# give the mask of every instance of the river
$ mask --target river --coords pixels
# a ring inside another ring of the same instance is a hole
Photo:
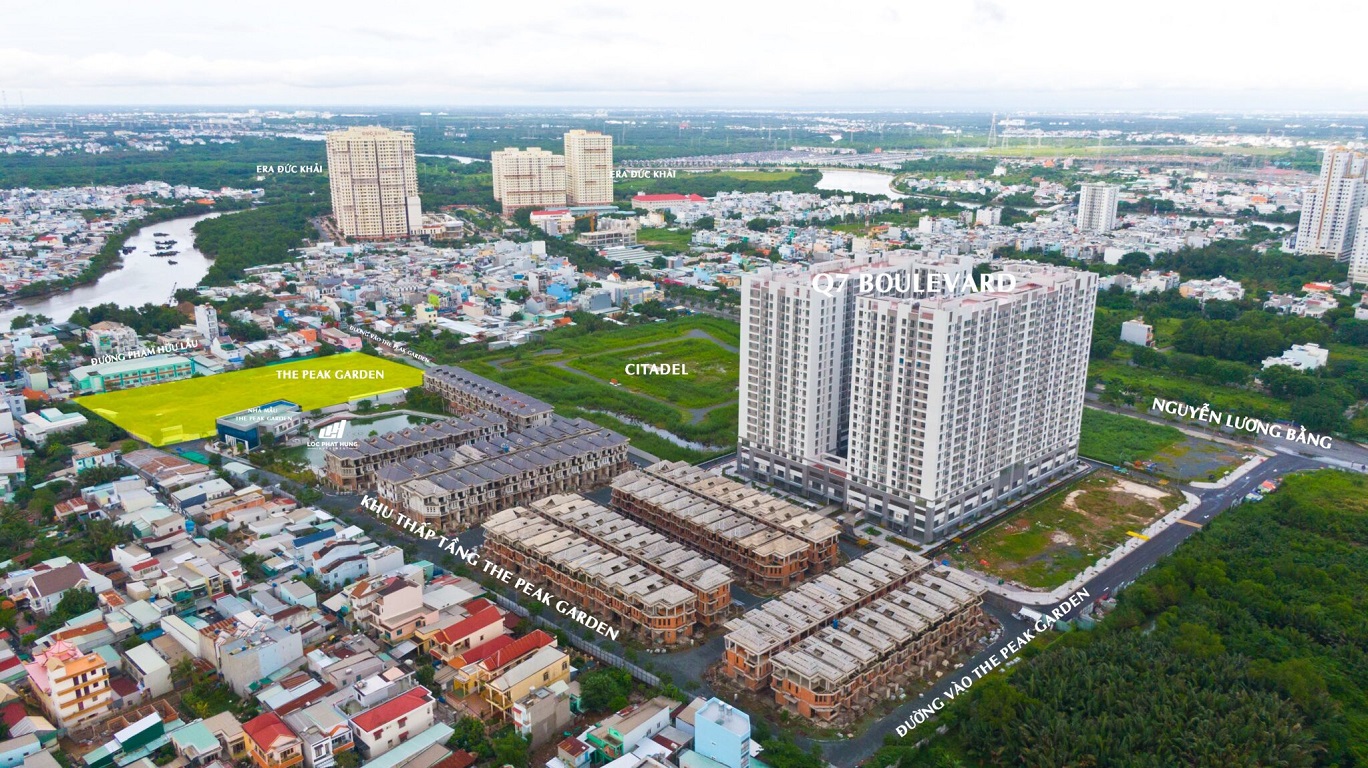
[[[0,312],[0,329],[9,329],[13,319],[20,314],[43,314],[59,322],[68,320],[76,309],[112,302],[121,306],[141,306],[147,303],[166,304],[176,289],[195,287],[206,274],[213,261],[193,247],[194,238],[192,227],[199,221],[221,215],[221,213],[211,213],[146,225],[125,242],[125,247],[135,247],[135,251],[124,256],[121,267],[106,273],[96,283],[44,298],[16,300],[16,307]],[[169,259],[155,257],[154,232],[164,233],[177,243],[170,248],[179,253]]]
[[[415,157],[430,158],[439,158],[456,160],[463,164],[469,164],[475,162],[484,162],[476,158],[458,155],[442,154],[431,154],[417,153]]]
[[[892,183],[895,177],[893,174],[863,170],[830,170],[824,169],[820,180],[816,185],[816,189],[889,196],[893,199],[899,199],[908,196],[892,190]]]

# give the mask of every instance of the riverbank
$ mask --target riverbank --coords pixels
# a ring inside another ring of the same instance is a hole
[[[138,307],[145,304],[166,305],[178,288],[192,288],[200,283],[214,262],[196,248],[193,226],[200,221],[230,214],[189,210],[194,214],[171,218],[146,218],[125,227],[125,231],[118,233],[119,249],[130,248],[129,253],[120,255],[94,281],[47,288],[42,294],[14,299],[11,305],[0,311],[0,329],[8,329],[15,318],[25,314],[46,316],[56,322],[65,322],[77,310],[111,303],[121,307]],[[160,249],[155,242],[168,239],[175,240],[176,255],[169,258],[154,256]]]
[[[207,213],[241,209],[241,205],[229,205],[221,207],[217,204],[209,206],[195,203],[189,203],[172,207],[155,209],[147,216],[131,222],[118,232],[109,236],[99,252],[78,276],[60,281],[44,281],[32,283],[4,297],[13,301],[47,299],[86,286],[94,285],[107,274],[123,267],[124,257],[122,250],[131,238],[147,227],[179,219]]]

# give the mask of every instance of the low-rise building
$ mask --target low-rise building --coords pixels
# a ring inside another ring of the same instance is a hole
[[[268,712],[250,720],[242,725],[247,751],[254,765],[258,768],[289,768],[304,762],[303,741],[273,712]]]
[[[231,447],[250,452],[261,446],[264,440],[269,439],[273,441],[295,432],[305,424],[305,415],[298,404],[284,400],[279,400],[216,418],[216,439]]]
[[[487,683],[484,692],[485,699],[500,717],[507,717],[517,702],[526,697],[534,688],[550,686],[556,683],[569,681],[570,667],[568,654],[553,646],[546,646]]]
[[[54,408],[44,408],[37,412],[22,414],[17,421],[19,430],[22,436],[39,445],[43,445],[52,436],[78,428],[87,424],[87,418],[78,412],[66,413]]]
[[[488,379],[454,366],[432,366],[424,370],[423,389],[440,395],[446,401],[448,410],[458,414],[476,414],[488,411],[505,420],[510,430],[521,430],[546,422],[554,412],[551,405]]]
[[[1140,319],[1123,322],[1121,330],[1120,340],[1125,343],[1141,346],[1150,347],[1154,346],[1153,327],[1145,323]]]
[[[701,624],[695,590],[670,574],[657,571],[635,556],[618,551],[526,509],[518,506],[498,513],[485,522],[485,556],[502,567],[569,600],[608,627],[621,627],[654,644],[675,644],[693,635],[695,626]]]
[[[605,719],[602,723],[588,732],[586,742],[596,750],[598,758],[604,762],[616,760],[636,749],[638,745],[671,725],[672,712],[683,703],[663,696],[657,696],[649,701],[630,706]]]
[[[93,652],[85,653],[67,641],[58,641],[46,649],[35,654],[32,661],[24,665],[32,691],[46,714],[58,727],[68,729],[93,721],[101,721],[108,715],[113,693],[109,680],[108,664],[101,655]]]
[[[929,560],[900,547],[882,546],[843,566],[802,584],[728,622],[725,640],[725,674],[751,690],[762,690],[770,686],[771,660],[779,652],[907,584],[932,566]]]
[[[772,685],[776,703],[800,716],[825,722],[854,720],[876,704],[899,695],[907,683],[930,676],[961,651],[967,649],[985,633],[987,623],[980,604],[984,588],[956,571],[942,569],[938,574],[924,573],[896,590],[808,636],[772,656]]]
[[[459,530],[479,522],[496,511],[557,493],[586,491],[601,487],[629,466],[626,437],[584,419],[568,419],[554,414],[547,421],[495,439],[487,439],[384,466],[375,472],[377,493],[385,504],[412,519],[423,521],[432,530]]]
[[[348,721],[330,703],[320,702],[285,715],[284,721],[300,739],[306,768],[330,768],[335,765],[337,756],[353,748],[353,734]]]
[[[1262,368],[1267,369],[1273,366],[1287,366],[1299,371],[1310,371],[1318,369],[1326,365],[1328,361],[1329,350],[1321,347],[1313,342],[1304,345],[1294,344],[1280,356],[1265,358],[1262,363]]]
[[[125,656],[128,662],[124,669],[151,698],[160,698],[172,691],[171,667],[152,644],[144,643],[125,652]]]
[[[91,442],[81,442],[71,446],[72,450],[72,467],[78,473],[91,469],[115,466],[120,455],[119,449],[113,446],[102,448]]]
[[[381,466],[482,440],[496,440],[508,432],[508,423],[492,412],[481,412],[396,431],[359,440],[355,446],[341,446],[326,448],[324,456],[324,479],[335,488],[347,491],[372,490],[375,486],[374,474]]]
[[[571,686],[578,687],[577,683],[558,682],[550,686],[537,688],[515,703],[510,713],[510,719],[519,733],[530,740],[531,746],[534,750],[558,737],[573,723]]]
[[[177,355],[154,355],[78,367],[70,370],[69,379],[80,394],[91,394],[125,389],[192,378],[193,372],[193,363],[189,358]]]
[[[431,693],[426,687],[418,686],[355,716],[350,720],[356,747],[364,759],[368,761],[378,757],[434,725],[434,711],[435,701]]]

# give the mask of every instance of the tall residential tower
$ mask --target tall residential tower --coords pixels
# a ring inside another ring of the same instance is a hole
[[[1365,168],[1368,164],[1368,157],[1338,146],[1325,152],[1319,177],[1315,185],[1304,190],[1302,210],[1299,221],[1296,248],[1297,254],[1331,256],[1339,260],[1348,258],[1354,246],[1360,208],[1365,204]]]
[[[611,204],[613,199],[612,136],[602,133],[576,129],[564,134],[564,144],[567,202],[577,206]]]
[[[939,540],[1066,475],[1076,460],[1097,278],[1088,272],[1024,262],[1005,265],[1016,285],[989,292],[965,292],[963,285],[973,266],[968,257],[938,257],[907,252],[818,264],[809,272],[762,271],[743,277],[741,381],[737,469],[742,475],[806,496],[841,502],[890,527],[927,542]],[[949,277],[950,287],[932,285],[931,274]]]
[[[525,150],[510,148],[493,152],[491,158],[494,198],[501,203],[505,214],[522,207],[563,207],[566,203],[566,158],[536,147],[530,147]]]
[[[1110,231],[1115,228],[1118,205],[1119,186],[1103,183],[1083,183],[1080,188],[1080,193],[1077,225],[1080,230],[1101,233]]]
[[[422,226],[422,214],[417,182],[413,134],[379,127],[353,127],[327,134],[326,141],[332,208],[338,226],[344,236],[365,239],[401,238],[420,233]]]
[[[1017,281],[1013,290],[919,299],[863,297],[857,298],[851,388],[847,505],[927,543],[950,536],[958,529],[1038,490],[1072,468],[1077,458],[1097,281],[1094,273],[1031,263],[1006,265]]]

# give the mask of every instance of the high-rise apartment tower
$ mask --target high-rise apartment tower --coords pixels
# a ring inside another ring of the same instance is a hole
[[[329,179],[334,217],[343,236],[361,239],[399,238],[420,233],[422,226],[422,214],[417,182],[413,134],[379,127],[353,127],[328,134],[326,138]]]

